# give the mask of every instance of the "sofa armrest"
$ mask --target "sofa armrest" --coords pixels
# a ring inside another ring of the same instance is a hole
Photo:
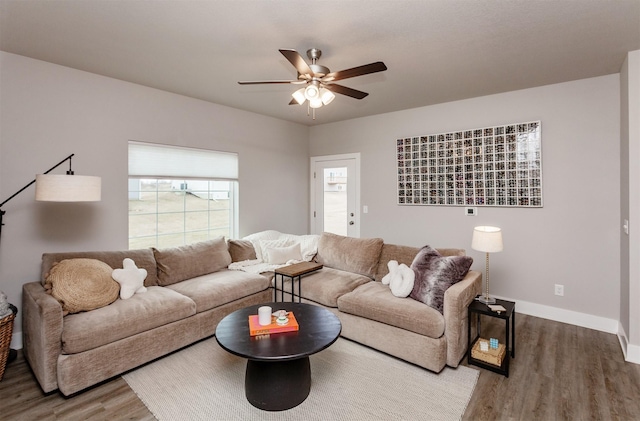
[[[444,335],[447,342],[447,366],[456,367],[465,355],[468,344],[467,330],[468,322],[468,306],[477,295],[481,293],[482,289],[482,273],[471,270],[467,274],[463,280],[455,284],[445,291],[443,313],[445,321],[445,330]]]
[[[46,393],[57,389],[57,365],[58,357],[62,351],[62,345],[61,341],[63,325],[63,314],[62,307],[58,301],[47,293],[40,282],[32,282],[23,285],[22,308],[23,349],[25,358],[31,367],[42,389]]]

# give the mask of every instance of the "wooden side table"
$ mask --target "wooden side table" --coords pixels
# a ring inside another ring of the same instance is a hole
[[[487,305],[476,300],[471,303],[468,308],[468,344],[467,357],[469,365],[475,365],[486,369],[509,377],[509,366],[510,358],[515,358],[515,302],[497,299],[495,305],[502,305],[506,310],[499,313],[491,310]],[[487,316],[505,320],[505,343],[506,348],[504,357],[500,366],[472,357],[472,349],[481,336],[481,316]],[[473,315],[476,315],[476,333],[473,339],[471,332]]]
[[[313,262],[303,262],[286,266],[275,270],[274,277],[274,302],[277,302],[277,293],[278,275],[280,275],[281,283],[281,302],[284,302],[284,277],[290,278],[292,283],[291,292],[291,301],[295,302],[295,280],[298,279],[298,290],[299,298],[298,302],[301,302],[301,281],[300,283],[301,276],[321,269],[324,265]]]

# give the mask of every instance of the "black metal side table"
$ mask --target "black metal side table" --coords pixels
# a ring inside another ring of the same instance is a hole
[[[468,341],[467,360],[469,365],[475,365],[486,369],[509,377],[509,366],[510,358],[515,358],[515,302],[497,299],[495,305],[500,305],[504,307],[506,311],[498,312],[492,311],[487,305],[476,300],[471,303],[468,308]],[[481,316],[488,316],[505,320],[505,355],[500,365],[495,365],[473,357],[472,354],[472,348],[481,337]],[[476,318],[476,333],[472,339],[472,326],[473,314]]]
[[[280,276],[281,282],[281,301],[284,302],[284,278],[287,277],[291,279],[291,301],[295,302],[295,282],[297,277],[298,285],[298,302],[301,302],[302,297],[301,294],[301,276],[322,269],[324,265],[313,262],[302,262],[280,268],[275,270],[274,279],[274,302],[277,302],[277,292],[278,276]]]

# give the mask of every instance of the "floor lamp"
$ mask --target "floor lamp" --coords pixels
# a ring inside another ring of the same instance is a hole
[[[71,167],[71,160],[74,155],[73,153],[42,174],[36,175],[36,178],[1,203],[0,204],[0,236],[2,231],[3,221],[3,217],[6,211],[2,210],[2,206],[33,184],[36,184],[35,200],[40,201],[67,202],[89,202],[101,200],[101,178],[94,176],[83,176],[75,175]],[[50,172],[67,161],[69,161],[69,169],[65,175],[49,175]]]
[[[497,301],[489,295],[489,253],[503,251],[503,246],[502,233],[501,228],[489,226],[478,226],[474,228],[472,240],[472,248],[486,253],[485,278],[485,292],[483,296],[478,297],[478,301],[479,301],[485,304],[493,304]]]

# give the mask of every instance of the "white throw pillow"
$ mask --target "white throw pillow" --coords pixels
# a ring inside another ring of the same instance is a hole
[[[261,241],[278,240],[283,234],[274,230],[267,230],[256,233],[250,235],[243,238],[243,239],[248,240],[253,244],[256,254],[257,259],[260,261],[264,261],[262,253]]]
[[[272,264],[284,264],[292,260],[301,261],[302,257],[301,248],[299,242],[292,245],[285,247],[271,247],[262,250],[265,252],[266,262]]]
[[[302,261],[310,261],[314,258],[317,253],[317,249],[320,235],[299,235],[283,234],[284,238],[288,238],[291,242],[292,245],[295,242],[299,243],[301,247]]]
[[[146,291],[146,287],[144,287],[144,281],[147,276],[147,271],[143,268],[138,268],[133,260],[129,258],[125,258],[123,261],[123,268],[113,270],[112,275],[113,279],[120,284],[120,298],[124,300],[130,298],[137,293],[142,293]]]
[[[259,259],[264,262],[269,262],[267,254],[267,250],[272,248],[276,248],[287,247],[295,243],[291,239],[285,238],[277,238],[279,239],[267,240],[260,240],[259,243],[260,254]]]

